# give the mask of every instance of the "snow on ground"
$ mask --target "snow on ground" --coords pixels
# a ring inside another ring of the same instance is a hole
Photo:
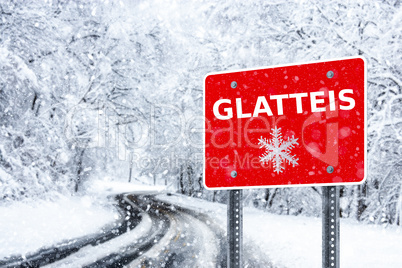
[[[75,238],[97,232],[104,226],[113,222],[119,217],[118,213],[106,198],[86,197],[61,198],[56,201],[36,201],[35,204],[18,203],[5,207],[0,207],[0,259],[11,255],[24,254],[36,251],[40,248],[59,243],[64,240]],[[269,214],[253,208],[244,208],[244,225],[245,245],[253,243],[271,260],[275,267],[321,267],[321,218],[300,217]],[[357,222],[341,219],[341,267],[388,267],[402,267],[402,228],[362,224]],[[177,195],[168,196],[160,193],[157,197],[184,207],[208,214],[211,218],[215,218],[222,228],[226,230],[226,205],[208,202],[204,200]],[[92,189],[102,197],[112,193],[129,192],[149,193],[162,191],[162,188],[146,187],[125,183],[99,182],[94,184]],[[65,260],[64,265],[83,261],[87,262],[97,249],[102,249],[102,253],[121,246],[138,234],[132,232],[106,244],[101,248],[87,247],[79,251],[83,260],[77,259],[78,255]]]
[[[109,255],[110,253],[117,252],[124,250],[126,246],[131,244],[135,242],[150,230],[152,225],[152,221],[150,217],[146,214],[142,214],[142,219],[140,223],[133,229],[115,238],[105,242],[96,246],[89,245],[81,248],[78,252],[67,257],[61,260],[44,267],[52,268],[71,267],[83,267],[91,264],[104,257]]]
[[[314,218],[299,216],[293,216],[275,215],[251,208],[244,208],[244,237],[245,243],[255,242],[262,252],[266,252],[267,256],[276,267],[321,267],[321,218]],[[402,267],[402,228],[394,227],[385,227],[374,225],[368,225],[342,219],[340,228],[341,232],[341,244],[340,249],[341,267],[366,268],[377,267],[398,268]],[[171,196],[161,195],[158,198],[198,211],[203,212],[216,219],[223,229],[226,229],[226,205],[213,203],[198,199],[175,195]]]
[[[94,180],[88,185],[86,191],[87,196],[81,197],[61,197],[55,201],[42,201],[36,200],[33,202],[16,203],[9,206],[0,207],[0,259],[13,255],[25,255],[35,252],[44,247],[50,247],[63,241],[77,238],[99,232],[103,227],[116,221],[121,216],[112,204],[113,202],[108,196],[131,192],[139,194],[153,194],[162,192],[165,187],[140,185],[110,180]]]
[[[150,194],[154,194],[159,193],[164,191],[165,187],[161,186],[141,185],[133,183],[115,181],[106,179],[104,180],[97,180],[91,181],[90,185],[87,186],[87,190],[88,194],[103,195],[108,195],[124,193]]]
[[[55,201],[37,201],[30,203],[15,203],[9,206],[4,207],[0,207],[0,259],[13,255],[18,255],[32,253],[38,250],[42,247],[47,247],[65,240],[79,237],[97,232],[104,226],[113,222],[120,217],[116,209],[105,199],[101,200],[88,197],[61,197]]]

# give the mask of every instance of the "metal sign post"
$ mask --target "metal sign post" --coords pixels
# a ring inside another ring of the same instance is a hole
[[[322,268],[340,268],[340,241],[339,202],[339,187],[333,186],[323,186],[322,189]]]
[[[242,247],[243,225],[243,218],[242,195],[242,190],[229,190],[229,196],[227,210],[228,214],[227,215],[228,225],[227,223],[228,249],[228,268],[238,268],[242,267]]]
[[[203,176],[205,188],[213,190],[229,190],[228,207],[228,264],[230,268],[242,266],[242,217],[241,190],[253,187],[279,187],[330,185],[323,187],[323,244],[323,268],[339,268],[339,189],[332,185],[362,184],[367,174],[367,99],[367,72],[364,58],[354,57],[335,60],[222,72],[208,74],[204,80],[204,169]]]

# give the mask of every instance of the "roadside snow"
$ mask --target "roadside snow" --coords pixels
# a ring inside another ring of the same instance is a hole
[[[274,215],[262,212],[255,209],[246,209],[244,221],[245,234],[256,242],[268,255],[273,262],[288,267],[321,267],[321,218],[316,218]],[[368,225],[348,220],[341,219],[340,232],[340,267],[349,267],[358,268],[377,267],[398,268],[402,267],[402,229],[395,227],[385,227],[374,225]]]
[[[253,241],[268,257],[275,267],[321,267],[321,218],[314,218],[299,216],[293,216],[275,215],[251,208],[244,208],[244,240],[245,244]],[[378,267],[397,268],[402,267],[402,228],[394,227],[385,227],[374,225],[368,225],[341,219],[341,244],[340,249],[341,267],[365,268],[370,267]],[[203,200],[176,195],[171,196],[159,195],[158,198],[191,209],[208,214],[211,218],[215,218],[222,228],[226,231],[226,205],[208,202]]]
[[[148,214],[143,213],[141,222],[134,229],[130,230],[123,234],[115,238],[105,242],[96,246],[89,245],[80,249],[77,253],[72,254],[61,260],[44,267],[52,268],[65,267],[83,267],[91,264],[107,256],[111,253],[124,251],[127,246],[134,243],[140,238],[150,231],[152,225],[152,221]]]
[[[115,208],[108,202],[103,199],[102,204],[98,199],[94,199],[89,197],[62,197],[56,201],[37,201],[30,203],[16,203],[10,206],[0,208],[0,259],[13,255],[25,255],[36,251],[43,247],[47,247],[62,242],[63,240],[75,238],[97,232],[104,226],[113,222],[120,217]]]
[[[91,185],[87,186],[87,191],[89,194],[102,195],[106,195],[126,193],[147,194],[155,194],[160,193],[166,188],[163,186],[153,186],[143,185],[132,183],[115,181],[105,180],[94,180],[96,181],[91,181]]]
[[[108,201],[108,196],[131,192],[139,194],[152,194],[161,193],[165,187],[156,186],[136,185],[138,184],[114,181],[102,180],[95,180],[88,185],[86,191],[87,196],[83,197],[61,197],[56,201],[42,201],[36,200],[33,202],[16,203],[9,206],[0,207],[0,259],[15,255],[25,255],[35,252],[44,247],[50,247],[61,242],[88,235],[98,232],[106,225],[114,222],[121,216],[112,204],[112,201]]]

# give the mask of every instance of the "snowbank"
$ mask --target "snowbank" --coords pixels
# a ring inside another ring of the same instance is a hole
[[[157,186],[143,185],[132,183],[115,181],[103,180],[96,180],[91,182],[91,184],[87,186],[87,193],[93,195],[108,195],[125,193],[146,194],[157,194],[163,192],[165,188],[164,186]]]
[[[43,247],[47,247],[63,241],[67,239],[72,239],[97,232],[104,226],[113,222],[120,217],[116,209],[109,203],[105,201],[101,204],[99,200],[88,197],[64,197],[54,201],[36,201],[29,204],[25,203],[16,203],[10,206],[4,207],[0,207],[0,259],[13,255],[25,255],[36,251]]]
[[[52,268],[71,267],[84,267],[90,265],[99,260],[107,256],[111,253],[124,251],[126,246],[132,244],[145,234],[150,231],[152,225],[152,221],[148,214],[143,213],[141,223],[132,230],[130,230],[125,233],[120,235],[115,238],[105,242],[96,246],[89,245],[80,249],[77,253],[70,255],[63,259],[54,263],[50,264],[44,267]]]
[[[289,267],[321,267],[321,218],[316,218],[274,215],[262,212],[255,209],[246,209],[244,220],[244,233],[258,244],[276,264],[280,264]],[[340,237],[341,241],[340,250],[340,267],[350,267],[357,268],[378,267],[397,268],[402,267],[402,228],[385,227],[374,225],[368,225],[342,219],[340,227]]]

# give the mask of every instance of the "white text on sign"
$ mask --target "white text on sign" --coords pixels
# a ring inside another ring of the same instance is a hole
[[[276,100],[277,110],[277,115],[283,115],[284,100],[289,99],[294,99],[293,104],[296,105],[298,115],[299,114],[303,113],[302,99],[310,97],[310,112],[322,112],[326,111],[325,98],[319,98],[325,95],[325,91],[316,91],[318,92],[271,95],[269,96],[270,100]],[[258,96],[253,113],[243,113],[241,98],[236,98],[236,106],[237,118],[244,118],[257,117],[261,114],[266,114],[273,117],[273,113],[265,96]],[[214,103],[213,112],[216,118],[222,120],[227,120],[233,118],[233,110],[231,106],[231,99],[220,99]],[[339,105],[339,110],[352,110],[355,106],[355,99],[344,95],[349,94],[353,94],[353,89],[344,89],[339,92],[338,99],[349,104],[347,105]],[[331,112],[336,110],[335,103],[335,96],[334,91],[328,91],[329,108]],[[223,109],[224,114],[220,113],[219,109],[221,105],[226,105]],[[286,104],[291,104],[291,101],[286,101]]]

